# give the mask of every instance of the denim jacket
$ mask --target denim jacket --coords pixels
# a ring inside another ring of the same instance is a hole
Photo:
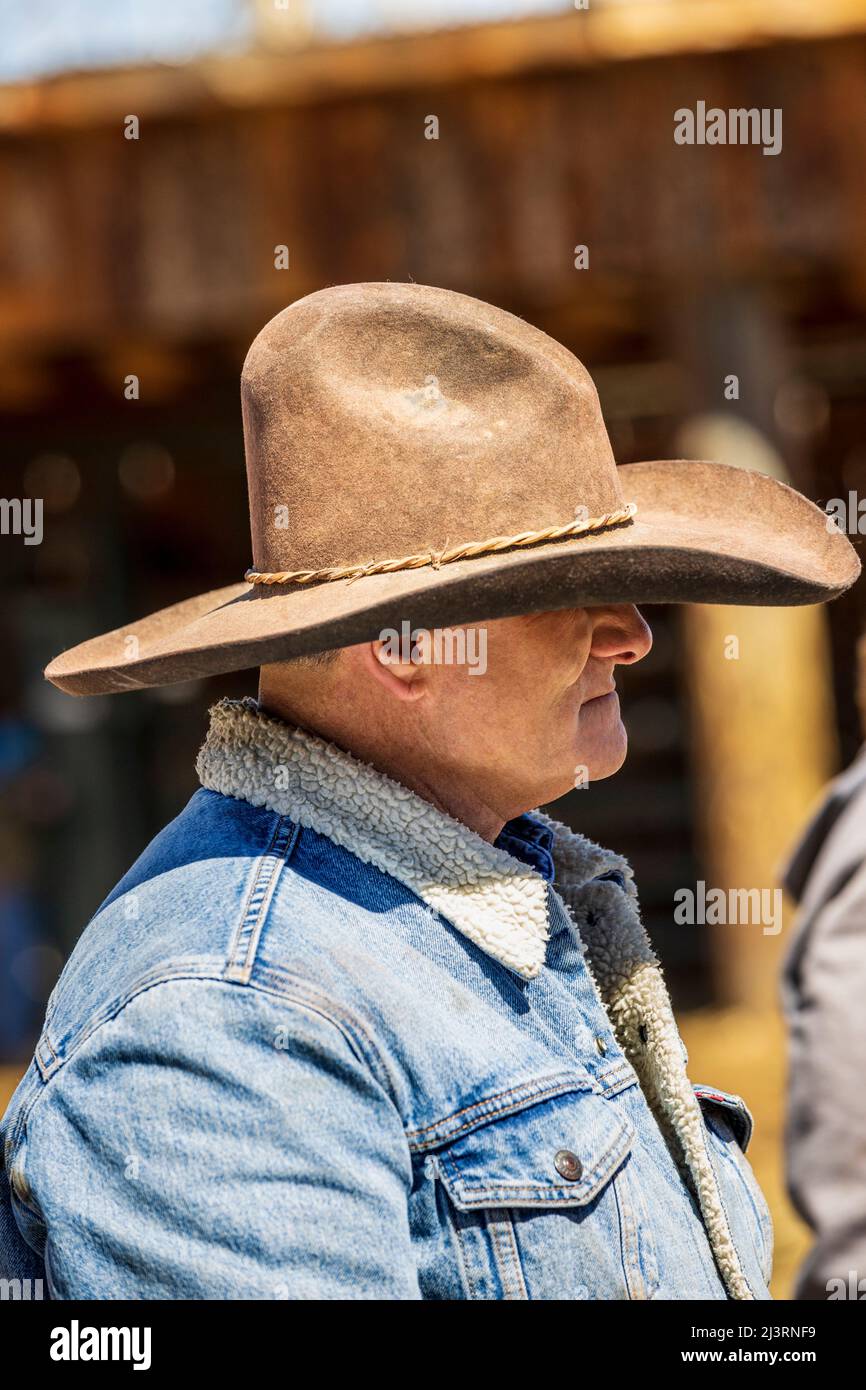
[[[550,831],[521,856],[525,828],[512,822],[496,846],[349,754],[244,702],[216,705],[198,766],[202,787],[118,884],[82,935],[52,995],[35,1055],[3,1119],[0,1181],[0,1278],[41,1280],[53,1298],[440,1299],[767,1299],[772,1240],[768,1210],[744,1154],[752,1124],[740,1098],[690,1083],[666,988],[639,916],[632,874],[623,860],[538,814],[532,823]],[[555,882],[542,870],[549,850]]]

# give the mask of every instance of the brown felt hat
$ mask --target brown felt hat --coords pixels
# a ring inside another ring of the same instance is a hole
[[[851,544],[808,499],[770,477],[713,462],[670,460],[616,466],[590,374],[568,350],[520,318],[459,293],[412,284],[371,283],[328,288],[295,302],[267,324],[252,344],[242,372],[242,399],[252,531],[252,566],[246,577],[85,642],[54,659],[44,673],[55,685],[76,695],[115,692],[202,677],[374,639],[387,629],[438,627],[564,607],[631,602],[683,602],[794,605],[831,600],[851,585],[861,569]]]

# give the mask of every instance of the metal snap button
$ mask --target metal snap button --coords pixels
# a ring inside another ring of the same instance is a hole
[[[602,1036],[597,1036],[595,1039],[596,1046],[600,1055],[604,1056],[607,1052],[607,1044],[605,1040]]]
[[[573,1152],[566,1150],[561,1150],[556,1153],[554,1160],[554,1165],[558,1173],[566,1180],[572,1182],[578,1181],[581,1177],[583,1172],[583,1166],[580,1160]]]

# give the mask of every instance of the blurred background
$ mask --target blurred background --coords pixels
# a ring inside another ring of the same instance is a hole
[[[245,349],[265,320],[295,298],[334,282],[411,279],[476,295],[517,313],[567,344],[594,373],[618,461],[683,456],[718,458],[785,478],[821,505],[866,488],[866,0],[558,0],[449,0],[432,12],[415,0],[92,0],[85,4],[0,0],[0,493],[45,499],[43,543],[0,535],[0,1106],[29,1058],[49,989],[83,926],[146,842],[189,798],[208,706],[223,694],[255,693],[254,675],[79,702],[44,684],[40,670],[60,649],[201,590],[236,581],[250,562],[238,382]],[[675,926],[674,892],[690,885],[770,888],[824,783],[859,747],[853,653],[864,615],[861,584],[827,609],[651,608],[654,653],[622,682],[632,753],[620,775],[556,804],[556,815],[631,858],[691,1055],[691,1078],[743,1093],[758,1121],[750,1153],[777,1225],[776,1297],[786,1297],[808,1236],[786,1201],[781,1173],[785,1053],[776,982],[793,915],[777,937],[755,925]],[[783,151],[674,144],[674,110],[706,106],[783,109]]]

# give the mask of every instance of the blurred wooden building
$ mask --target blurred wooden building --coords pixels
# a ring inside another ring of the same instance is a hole
[[[269,316],[302,294],[333,282],[409,278],[466,292],[510,308],[568,344],[593,371],[619,460],[704,453],[779,472],[820,503],[866,489],[866,9],[860,0],[622,0],[507,24],[326,45],[310,41],[298,9],[274,9],[259,45],[247,54],[173,66],[72,74],[0,89],[0,406],[3,495],[45,498],[45,541],[29,549],[12,536],[0,539],[4,653],[0,697],[10,753],[0,846],[2,880],[34,893],[48,933],[62,951],[151,833],[190,794],[204,708],[220,693],[252,689],[252,676],[101,702],[73,702],[43,686],[40,668],[59,648],[189,593],[234,580],[249,562],[237,378],[247,344]],[[695,610],[655,612],[656,651],[623,682],[633,744],[628,767],[611,783],[574,794],[565,810],[581,828],[630,855],[678,1001],[768,999],[781,942],[748,925],[716,931],[672,925],[673,891],[701,879],[721,886],[768,887],[783,849],[831,766],[858,746],[851,652],[863,617],[859,587],[826,614]],[[753,145],[677,145],[673,113],[696,106],[782,110],[783,150],[774,156]],[[740,638],[739,660],[724,655],[728,637]]]

